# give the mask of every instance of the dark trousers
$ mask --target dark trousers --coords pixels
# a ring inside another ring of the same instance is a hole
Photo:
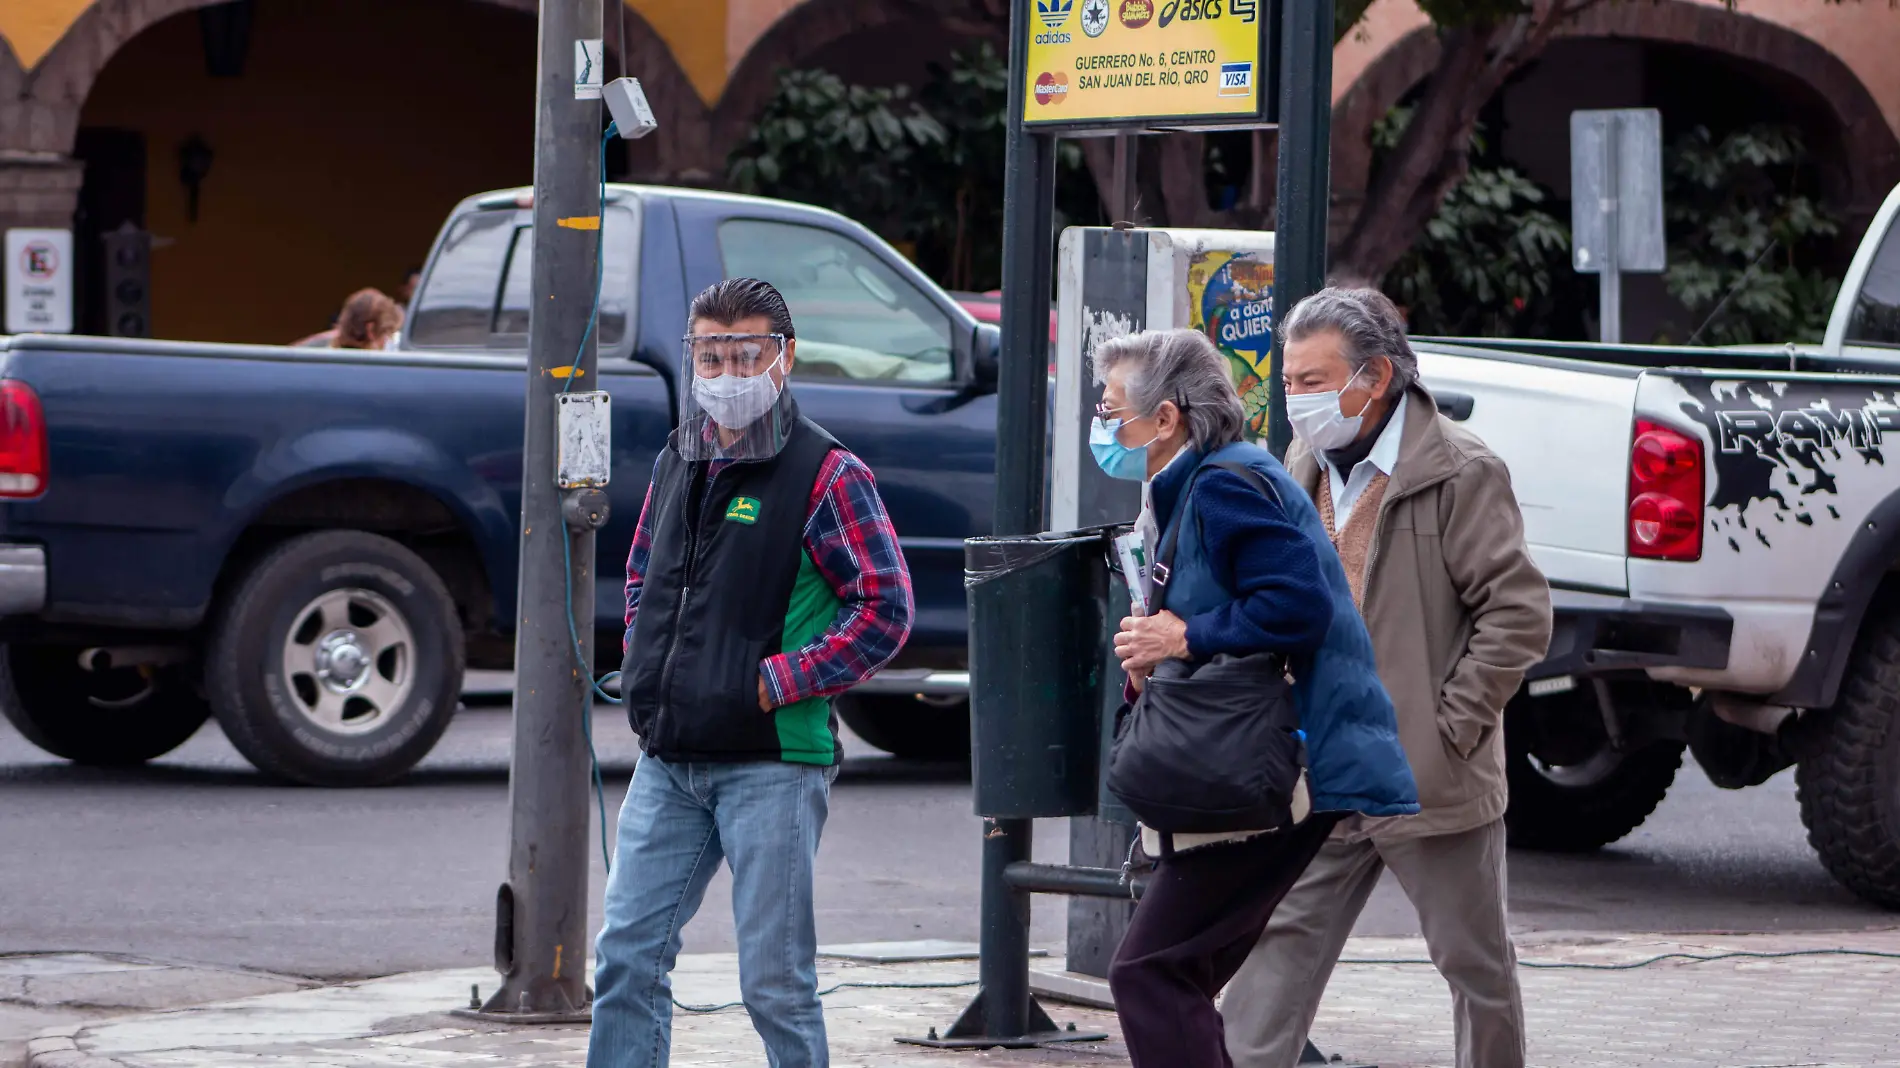
[[[1293,828],[1229,844],[1210,846],[1161,858],[1110,967],[1109,981],[1133,1068],[1232,1068],[1214,999],[1253,951],[1274,910],[1321,848],[1340,816],[1319,813]]]

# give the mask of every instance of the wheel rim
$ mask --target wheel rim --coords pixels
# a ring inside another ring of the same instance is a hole
[[[327,591],[307,604],[297,615],[285,638],[281,662],[293,705],[316,727],[337,734],[362,734],[384,727],[407,700],[415,684],[416,639],[410,623],[386,598],[369,590],[350,588]]]

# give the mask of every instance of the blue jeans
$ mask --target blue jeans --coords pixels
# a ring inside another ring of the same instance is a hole
[[[596,988],[587,1068],[662,1068],[669,1062],[672,1009],[670,977],[681,945],[681,931],[698,909],[723,856],[733,869],[733,902],[743,1000],[773,1068],[827,1068],[828,1046],[817,986],[813,870],[836,768],[776,762],[672,764],[644,755],[639,761],[620,815],[615,859],[605,893],[604,922],[596,943]]]

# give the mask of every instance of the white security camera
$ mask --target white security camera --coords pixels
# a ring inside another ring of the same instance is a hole
[[[621,77],[606,84],[602,90],[602,95],[621,138],[628,140],[638,139],[654,131],[658,125],[638,80],[630,77]]]

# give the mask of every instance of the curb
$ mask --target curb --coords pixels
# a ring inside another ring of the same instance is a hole
[[[86,1053],[78,1048],[76,1038],[85,1025],[72,1024],[43,1031],[28,1042],[25,1068],[128,1068],[119,1061]]]

